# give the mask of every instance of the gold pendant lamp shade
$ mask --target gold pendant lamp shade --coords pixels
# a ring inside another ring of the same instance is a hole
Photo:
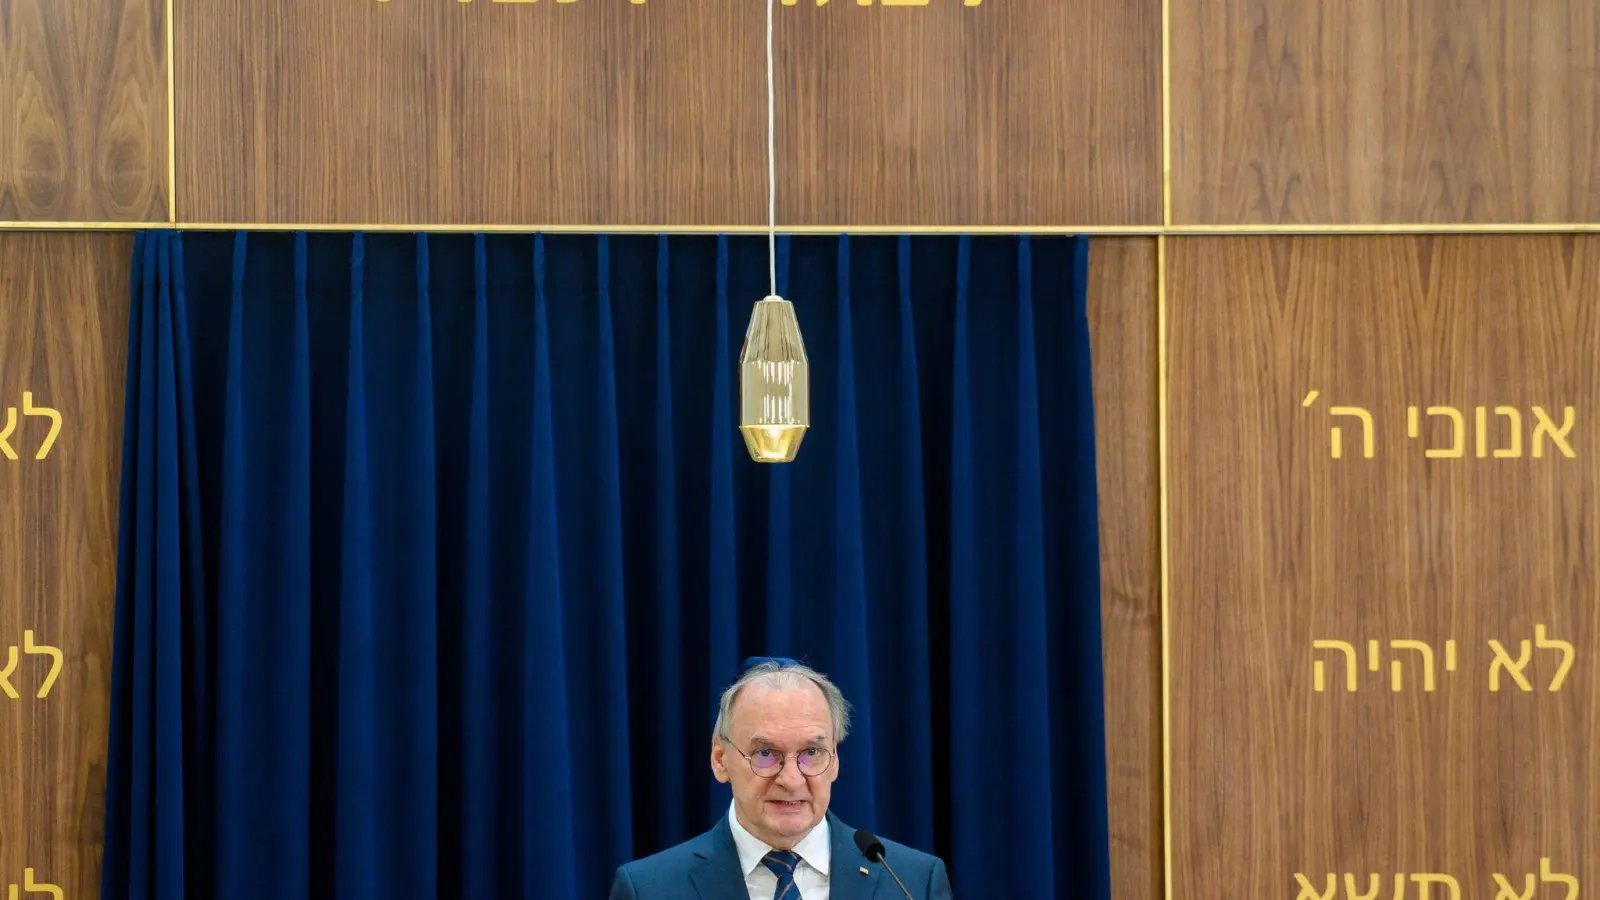
[[[759,463],[786,463],[794,460],[810,423],[809,392],[809,366],[795,310],[790,302],[778,296],[769,296],[754,305],[740,358],[741,392],[740,430],[752,459]]]

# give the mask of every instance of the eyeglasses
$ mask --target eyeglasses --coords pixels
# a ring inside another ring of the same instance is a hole
[[[752,770],[758,777],[769,778],[776,777],[782,770],[789,756],[773,748],[763,747],[755,749],[754,754],[745,754],[724,734],[721,739],[736,753],[746,759]],[[813,746],[801,750],[794,754],[797,769],[803,776],[814,777],[823,774],[831,767],[833,755],[828,749]]]

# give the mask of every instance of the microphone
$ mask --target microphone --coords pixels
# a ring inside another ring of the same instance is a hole
[[[870,832],[866,830],[857,830],[854,835],[854,840],[857,847],[869,861],[881,863],[900,888],[907,900],[915,900],[887,861],[883,843]]]

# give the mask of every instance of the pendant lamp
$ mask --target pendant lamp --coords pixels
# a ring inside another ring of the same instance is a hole
[[[810,423],[809,386],[809,366],[794,305],[777,294],[775,228],[774,79],[772,43],[773,25],[773,0],[767,0],[767,72],[769,219],[769,295],[754,305],[740,357],[740,430],[752,459],[759,463],[788,463],[794,460]]]

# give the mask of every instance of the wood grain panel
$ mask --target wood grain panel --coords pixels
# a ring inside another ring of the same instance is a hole
[[[1572,223],[1600,221],[1600,8],[1587,0],[1362,0],[1314,4],[1295,0],[1171,0],[1172,188],[1174,224]]]
[[[1599,238],[1453,236],[1169,238],[1171,667],[1173,900],[1244,896],[1295,900],[1303,872],[1320,895],[1329,873],[1352,875],[1355,894],[1394,898],[1394,876],[1440,873],[1457,879],[1461,899],[1494,897],[1498,872],[1521,894],[1542,866],[1592,882],[1600,857],[1593,824],[1600,819],[1600,697],[1596,453],[1600,377]],[[1426,458],[1426,451],[1453,445],[1448,415],[1419,415],[1418,437],[1407,436],[1410,405],[1452,407],[1465,417],[1461,458]],[[1566,406],[1574,409],[1570,458],[1535,433],[1535,407],[1562,421]],[[1313,640],[1348,641],[1358,657],[1352,693],[1339,650],[1326,651],[1325,691],[1315,690]],[[1508,676],[1492,691],[1493,640],[1517,657],[1528,641],[1527,692]],[[1574,666],[1552,693],[1562,654],[1533,645],[1540,627],[1574,646]],[[1357,416],[1332,417],[1333,406],[1359,407],[1373,416],[1373,456],[1366,458]],[[1396,640],[1424,641],[1435,656],[1435,689],[1425,690],[1419,651],[1391,645]],[[1515,444],[1499,406],[1520,411],[1520,457],[1495,458]],[[1485,407],[1489,434],[1480,458],[1475,409]],[[1565,897],[1562,885],[1542,882],[1537,897]],[[1332,425],[1341,426],[1342,457],[1331,456]],[[1457,644],[1455,668],[1446,667],[1446,641]],[[1432,900],[1455,900],[1443,885],[1433,885]],[[1390,679],[1397,659],[1403,668],[1399,691]],[[1374,667],[1367,641],[1381,642]]]
[[[0,0],[0,197],[0,222],[163,222],[167,220],[168,166],[164,0]]]
[[[188,4],[177,19],[178,205],[189,222],[763,226],[767,220],[765,4],[736,0],[546,3],[343,0],[262,0],[247,4]],[[785,225],[999,225],[1160,224],[1159,1],[989,0],[973,7],[949,0],[913,7],[807,2],[776,8],[778,220]]]
[[[1095,402],[1101,552],[1103,653],[1105,681],[1112,896],[1118,900],[1159,900],[1162,896],[1162,808],[1158,405],[1157,380],[1156,242],[1155,238],[1093,238],[1090,251],[1089,311]]]
[[[6,315],[0,317],[0,430],[9,422],[6,410],[17,409],[16,426],[5,441],[19,459],[0,456],[0,652],[0,669],[7,666],[9,647],[18,648],[18,664],[8,680],[19,698],[0,693],[0,897],[15,883],[20,898],[45,896],[25,893],[25,868],[34,868],[36,880],[62,887],[68,900],[98,897],[115,586],[117,504],[132,235],[123,233],[0,232],[0,295],[6,299]],[[23,415],[24,392],[31,392],[34,404],[58,410],[63,424],[45,458],[36,458],[50,431],[47,419]],[[24,654],[28,630],[36,643],[60,649],[64,663],[44,699],[37,696],[51,669],[48,656]]]

